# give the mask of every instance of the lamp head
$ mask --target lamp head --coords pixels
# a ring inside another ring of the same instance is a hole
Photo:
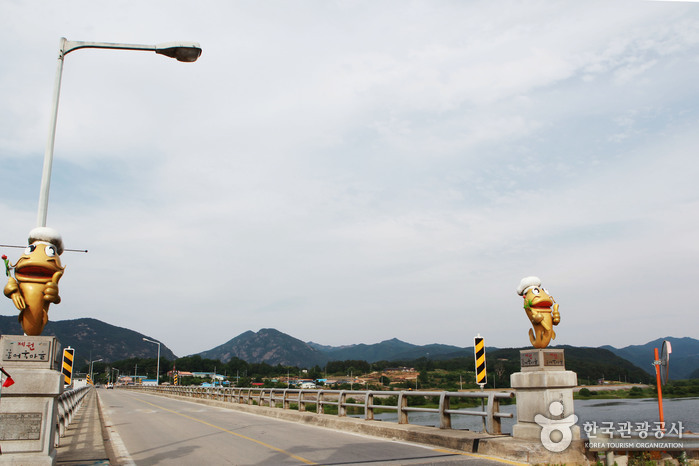
[[[155,46],[155,52],[158,54],[164,55],[182,62],[194,62],[198,59],[202,52],[202,50],[199,44],[195,42],[165,42],[167,43],[162,43]]]

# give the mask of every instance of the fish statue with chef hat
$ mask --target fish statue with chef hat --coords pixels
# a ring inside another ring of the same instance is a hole
[[[14,271],[14,277],[10,275],[8,270],[8,282],[4,289],[4,294],[13,301],[16,308],[20,311],[18,319],[26,335],[36,336],[41,334],[48,320],[48,310],[51,303],[58,304],[61,300],[58,289],[58,284],[64,270],[59,257],[63,251],[63,242],[61,236],[54,229],[46,227],[38,227],[30,231],[28,242],[28,246],[23,254],[12,267]]]
[[[529,335],[530,341],[535,348],[546,348],[550,342],[556,335],[553,326],[558,325],[560,321],[559,306],[545,288],[541,287],[541,281],[538,277],[530,276],[522,279],[517,289],[518,295],[522,296],[524,300],[524,308],[526,313],[532,324],[533,328],[529,330]]]

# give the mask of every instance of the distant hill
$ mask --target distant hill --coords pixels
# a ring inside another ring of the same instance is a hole
[[[309,368],[330,361],[360,360],[370,362],[386,361],[407,363],[423,358],[435,360],[443,360],[460,358],[472,366],[473,356],[473,347],[460,348],[456,346],[436,344],[418,346],[394,338],[370,345],[360,344],[336,347],[310,342],[306,343],[274,329],[263,329],[256,333],[248,331],[213,349],[198,354],[203,358],[218,359],[225,363],[234,356],[251,363],[263,362]],[[616,352],[612,347],[594,348],[563,347],[566,351],[566,368],[578,372],[580,383],[594,383],[599,379],[648,382],[648,374],[642,369],[643,357],[631,359],[633,351],[627,349],[640,348],[639,353],[647,352],[645,348],[658,342],[651,342],[645,345],[625,348],[626,354]],[[687,360],[687,366],[697,371],[699,364],[686,356],[679,356],[699,342],[690,338],[672,339],[673,354],[671,374],[676,378],[689,378],[691,370],[685,374],[682,361]],[[519,371],[519,348],[501,349],[487,346],[486,351],[489,359],[497,360],[506,366],[506,373]]]
[[[664,340],[668,340],[672,347],[672,353],[670,357],[670,368],[669,375],[670,379],[686,379],[691,378],[699,368],[699,340],[687,337],[682,338],[664,337],[647,343],[642,345],[633,345],[618,349],[608,345],[602,347],[627,360],[639,367],[643,369],[651,375],[655,375],[655,370],[653,366],[654,348],[657,348],[660,352]]]
[[[423,357],[431,357],[460,350],[461,348],[455,346],[435,344],[419,346],[402,341],[396,338],[369,345],[365,344],[359,344],[335,348],[329,347],[320,347],[321,351],[326,355],[329,360],[363,360],[371,363],[383,360],[393,360],[416,359]]]
[[[600,348],[576,347],[565,345],[552,347],[564,349],[565,369],[576,372],[579,385],[596,384],[598,380],[617,381],[633,383],[651,383],[652,379],[646,372],[629,361],[606,349]],[[520,371],[520,349],[526,348],[508,348],[504,349],[493,349],[486,352],[489,371],[495,370],[498,365],[502,365],[506,374]]]
[[[456,354],[462,356],[466,349],[455,346],[439,344],[415,345],[395,338],[371,345],[363,344],[347,345],[338,347],[326,346],[311,342],[307,343],[325,354],[328,360],[363,360],[371,363],[381,361],[413,360],[423,357],[439,359],[448,354]]]
[[[324,364],[327,359],[321,351],[300,340],[273,329],[262,329],[258,332],[247,331],[223,344],[204,352],[198,353],[202,358],[217,359],[225,363],[236,357],[250,363],[256,363],[265,362],[271,365],[283,365],[305,367],[311,367]]]
[[[236,357],[249,363],[262,363],[309,368],[331,361],[357,360],[370,362],[387,361],[413,361],[421,359],[442,360],[461,358],[464,362],[472,365],[473,348],[438,344],[414,345],[395,338],[374,344],[359,344],[334,347],[311,342],[307,343],[277,330],[267,328],[257,332],[247,331],[221,345],[198,354],[203,358],[219,360],[225,363]],[[652,363],[653,347],[661,348],[663,339],[670,341],[673,349],[670,367],[670,377],[674,379],[699,378],[699,339],[666,337],[641,345],[634,345],[619,349],[609,346],[594,348],[566,347],[566,368],[578,372],[581,383],[585,377],[592,382],[599,378],[634,381],[643,378],[643,374],[636,371],[640,367],[647,374],[654,375]],[[155,358],[157,347],[142,338],[156,339],[128,329],[111,325],[96,319],[83,318],[63,321],[49,321],[43,335],[55,335],[64,347],[70,346],[76,349],[76,361],[82,363],[102,358],[105,363],[133,358]],[[508,366],[519,362],[518,349],[509,348],[503,349],[486,347],[488,358]],[[19,335],[23,333],[16,316],[0,316],[0,334]],[[161,356],[169,360],[177,358],[168,347],[161,343]]]
[[[83,363],[102,358],[106,363],[131,358],[157,358],[157,345],[142,340],[145,337],[155,341],[159,340],[128,329],[111,325],[96,319],[87,318],[70,320],[56,321],[49,321],[42,334],[57,337],[63,348],[70,346],[75,349],[75,363]],[[24,335],[16,316],[0,316],[0,334],[17,335]],[[161,356],[171,360],[176,358],[175,354],[161,342],[160,348]]]
[[[395,338],[371,345],[360,344],[335,347],[304,342],[274,329],[261,329],[258,333],[248,331],[213,349],[198,353],[202,358],[217,359],[225,363],[234,357],[253,363],[266,362],[274,365],[278,364],[305,367],[324,364],[329,361],[360,360],[369,362],[417,359],[421,357],[439,357],[439,355],[453,353],[462,349],[455,346],[435,344],[420,346],[404,342]]]

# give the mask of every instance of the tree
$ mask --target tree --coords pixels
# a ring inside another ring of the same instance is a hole
[[[424,387],[425,386],[429,384],[429,380],[430,380],[428,371],[426,369],[421,371],[420,370],[418,377],[418,383]]]

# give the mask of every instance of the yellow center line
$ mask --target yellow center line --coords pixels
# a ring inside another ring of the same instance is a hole
[[[526,466],[530,463],[525,463],[513,461],[481,454],[464,452],[453,450],[439,449],[435,448],[433,451],[442,453],[446,453],[457,454],[459,455],[485,459],[511,465],[522,466]]]
[[[197,418],[151,403],[141,399],[136,398],[137,400],[157,408],[177,415],[208,426],[238,437],[255,443],[293,458],[306,464],[316,465],[316,463],[266,443],[261,441],[226,429]]]

